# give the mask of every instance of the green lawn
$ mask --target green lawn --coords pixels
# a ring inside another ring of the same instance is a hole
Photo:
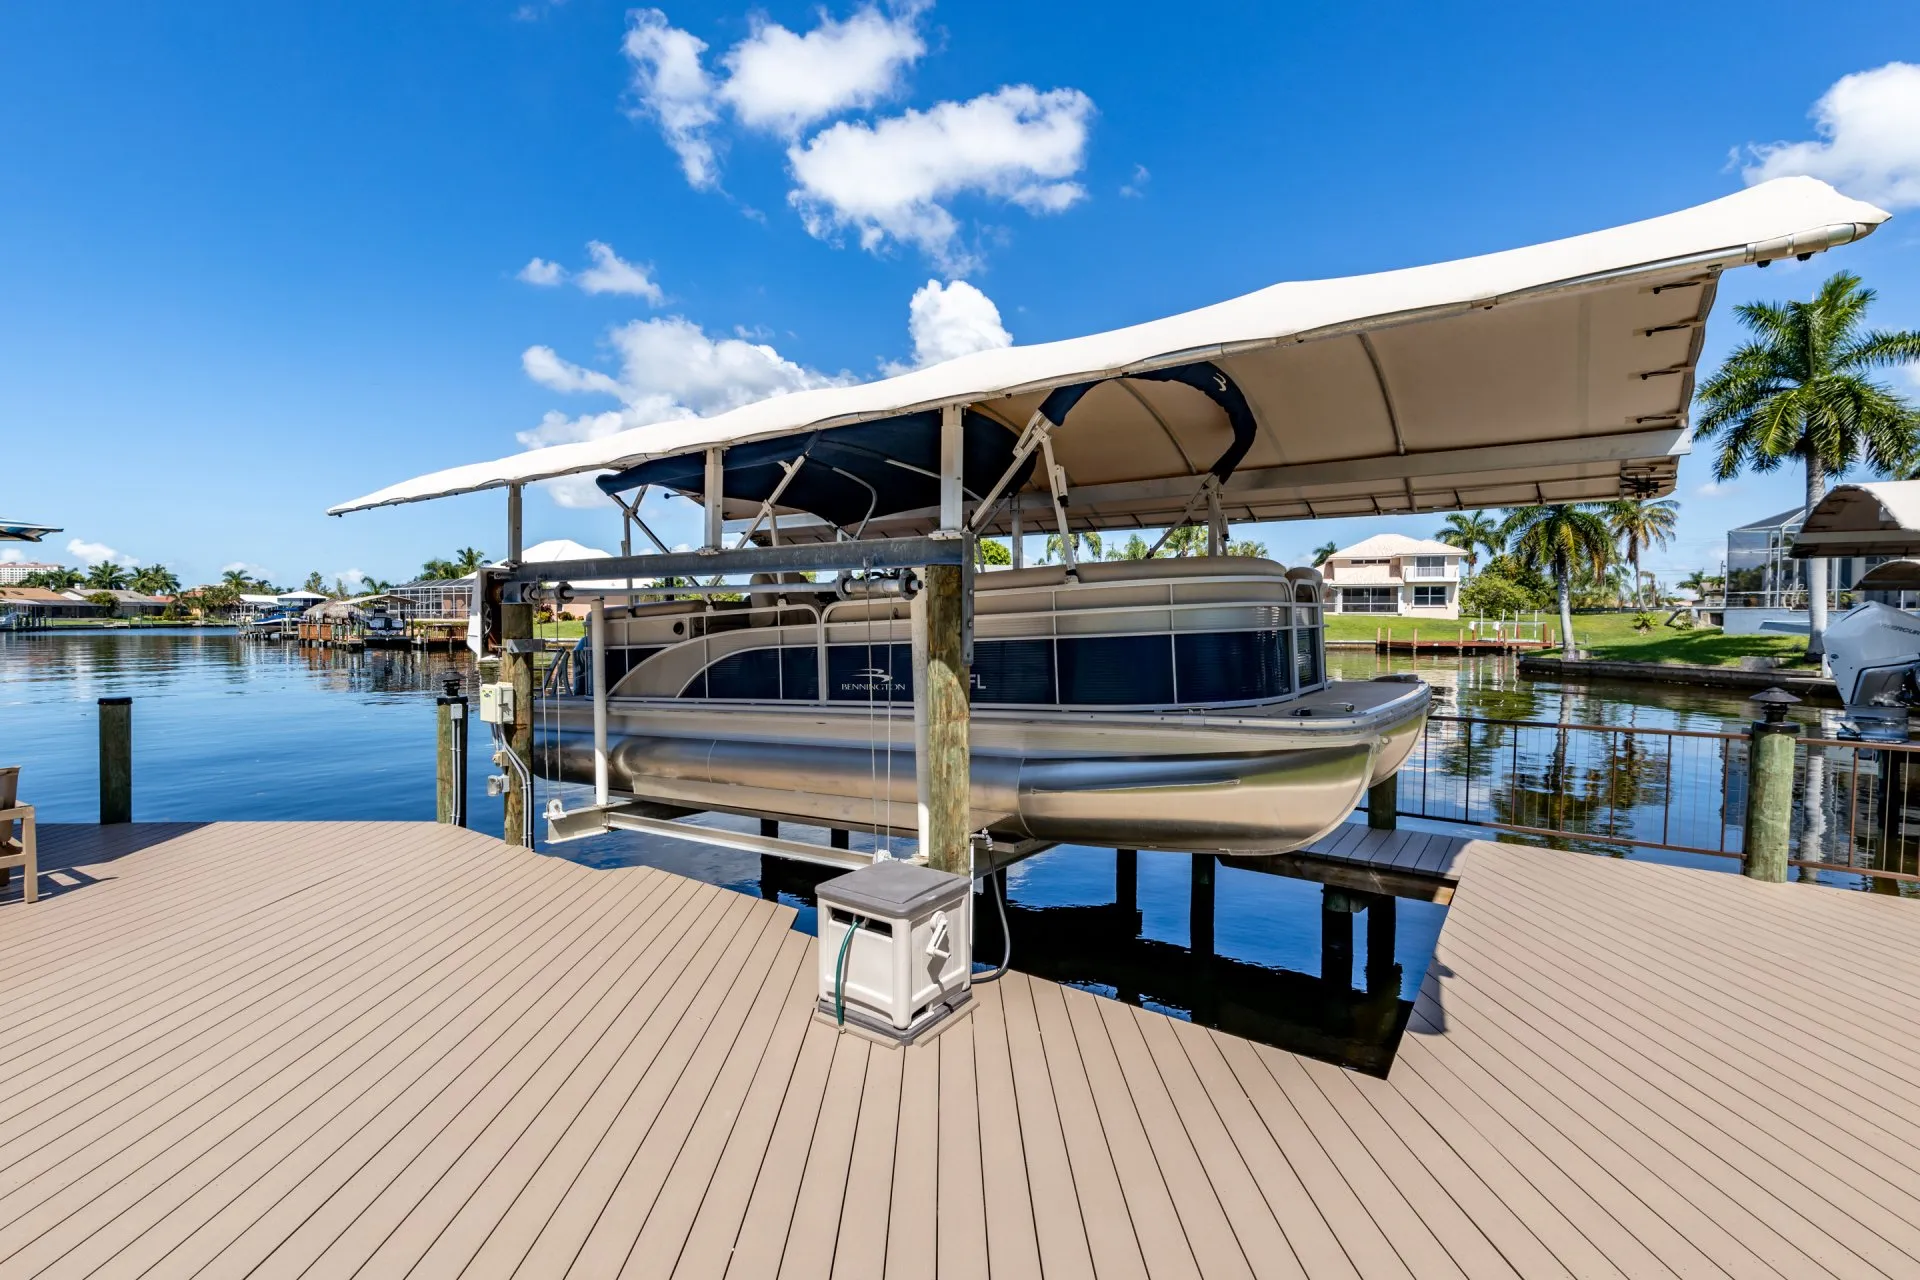
[[[1702,627],[1683,632],[1663,625],[1667,610],[1655,612],[1656,625],[1644,636],[1633,628],[1634,613],[1574,614],[1574,632],[1579,645],[1597,660],[1720,666],[1733,666],[1746,656],[1776,657],[1795,665],[1804,665],[1805,639],[1791,636],[1729,636],[1717,629]],[[1417,627],[1421,640],[1445,641],[1465,634],[1465,623],[1363,615],[1326,615],[1326,638],[1330,641],[1373,641],[1379,631],[1390,626],[1396,639],[1411,639]],[[1558,625],[1556,618],[1548,623],[1547,631],[1557,639]],[[1547,656],[1557,655],[1557,649],[1548,649]]]

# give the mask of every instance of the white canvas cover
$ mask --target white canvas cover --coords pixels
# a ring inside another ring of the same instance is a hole
[[[1920,555],[1920,481],[1888,481],[1838,485],[1810,511],[1789,553],[1795,559]]]
[[[1256,441],[1225,488],[1227,518],[1261,520],[1518,505],[1669,493],[1687,440],[1686,419],[1703,332],[1721,270],[1824,249],[1865,236],[1889,215],[1810,178],[1787,178],[1644,222],[1485,256],[1350,278],[1288,282],[1199,310],[1086,337],[986,351],[873,383],[792,393],[712,417],[644,425],[603,439],[534,450],[408,480],[332,508],[333,514],[636,464],[643,461],[962,403],[1019,431],[1052,388],[1212,360],[1245,392],[1259,427]],[[1092,390],[1055,437],[1056,455],[1072,487],[1072,523],[1083,529],[1165,524],[1177,516],[1232,436],[1223,413],[1208,397],[1179,384],[1116,380]],[[867,535],[925,532],[932,515],[912,512],[873,522]]]

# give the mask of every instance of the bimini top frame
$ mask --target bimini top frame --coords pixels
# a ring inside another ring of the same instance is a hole
[[[1808,514],[1788,554],[1794,559],[1920,555],[1920,480],[1844,484],[1835,487]]]
[[[1220,507],[1213,523],[1575,501],[1670,492],[1688,438],[1686,419],[1703,329],[1722,270],[1821,251],[1869,235],[1888,215],[1809,178],[1772,181],[1704,205],[1625,226],[1501,253],[1354,278],[1286,283],[1181,315],[1066,341],[985,351],[879,382],[791,393],[709,418],[642,425],[600,440],[561,445],[426,475],[336,506],[334,514],[585,472],[629,472],[663,460],[698,459],[700,491],[724,493],[704,541],[717,546],[724,518],[753,519],[783,483],[797,502],[818,457],[790,470],[806,447],[782,444],[737,498],[720,451],[922,416],[915,451],[927,452],[933,410],[957,410],[1022,442],[1062,391],[1078,389],[1070,425],[1035,445],[1044,468],[1011,478],[1000,503],[969,473],[965,487],[989,513],[975,532],[1006,533],[1017,509],[1048,506],[1069,479],[1075,528],[1161,527],[1190,515],[1200,501]],[[910,536],[957,527],[947,511],[877,502],[864,526],[843,509],[782,524],[781,537]],[[1230,407],[1172,370],[1214,369],[1244,402],[1255,431],[1240,449]],[[901,477],[932,469],[883,444]],[[691,486],[693,462],[676,462],[657,482]],[[849,482],[834,502],[850,510],[859,488]],[[808,508],[774,502],[776,514],[797,516]],[[1214,469],[1237,448],[1227,476]]]

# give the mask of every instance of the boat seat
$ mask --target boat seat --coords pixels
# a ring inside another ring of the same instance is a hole
[[[25,903],[36,902],[38,894],[37,849],[34,806],[18,804],[18,782],[20,767],[0,767],[0,890],[7,886],[13,868],[21,868],[24,876],[23,890]]]
[[[1191,557],[1170,557],[1141,560],[1091,561],[1077,567],[1081,582],[1100,582],[1158,580],[1229,575],[1241,576],[1288,577],[1291,571],[1271,560],[1241,556],[1195,556]]]

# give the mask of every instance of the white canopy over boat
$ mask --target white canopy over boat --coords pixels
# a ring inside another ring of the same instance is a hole
[[[1285,283],[1185,314],[1081,338],[981,352],[878,382],[792,393],[704,419],[676,420],[436,472],[333,507],[333,514],[645,463],[960,405],[1019,434],[1051,393],[1084,389],[1051,443],[1071,492],[1072,525],[1089,529],[1165,525],[1183,516],[1204,476],[1228,469],[1220,500],[1227,520],[1271,520],[1581,501],[1669,493],[1688,442],[1687,409],[1717,278],[1725,268],[1821,251],[1865,236],[1889,215],[1810,178],[1786,178],[1644,222],[1481,257],[1350,278]],[[936,510],[876,511],[865,536],[924,533],[936,525]],[[726,515],[750,515],[760,504],[728,480]],[[1048,488],[1044,468],[1021,481],[1028,492]],[[982,529],[1002,533],[1010,526],[1004,507]]]
[[[1809,513],[1789,552],[1795,559],[1920,555],[1920,480],[1844,484],[1836,486]]]

